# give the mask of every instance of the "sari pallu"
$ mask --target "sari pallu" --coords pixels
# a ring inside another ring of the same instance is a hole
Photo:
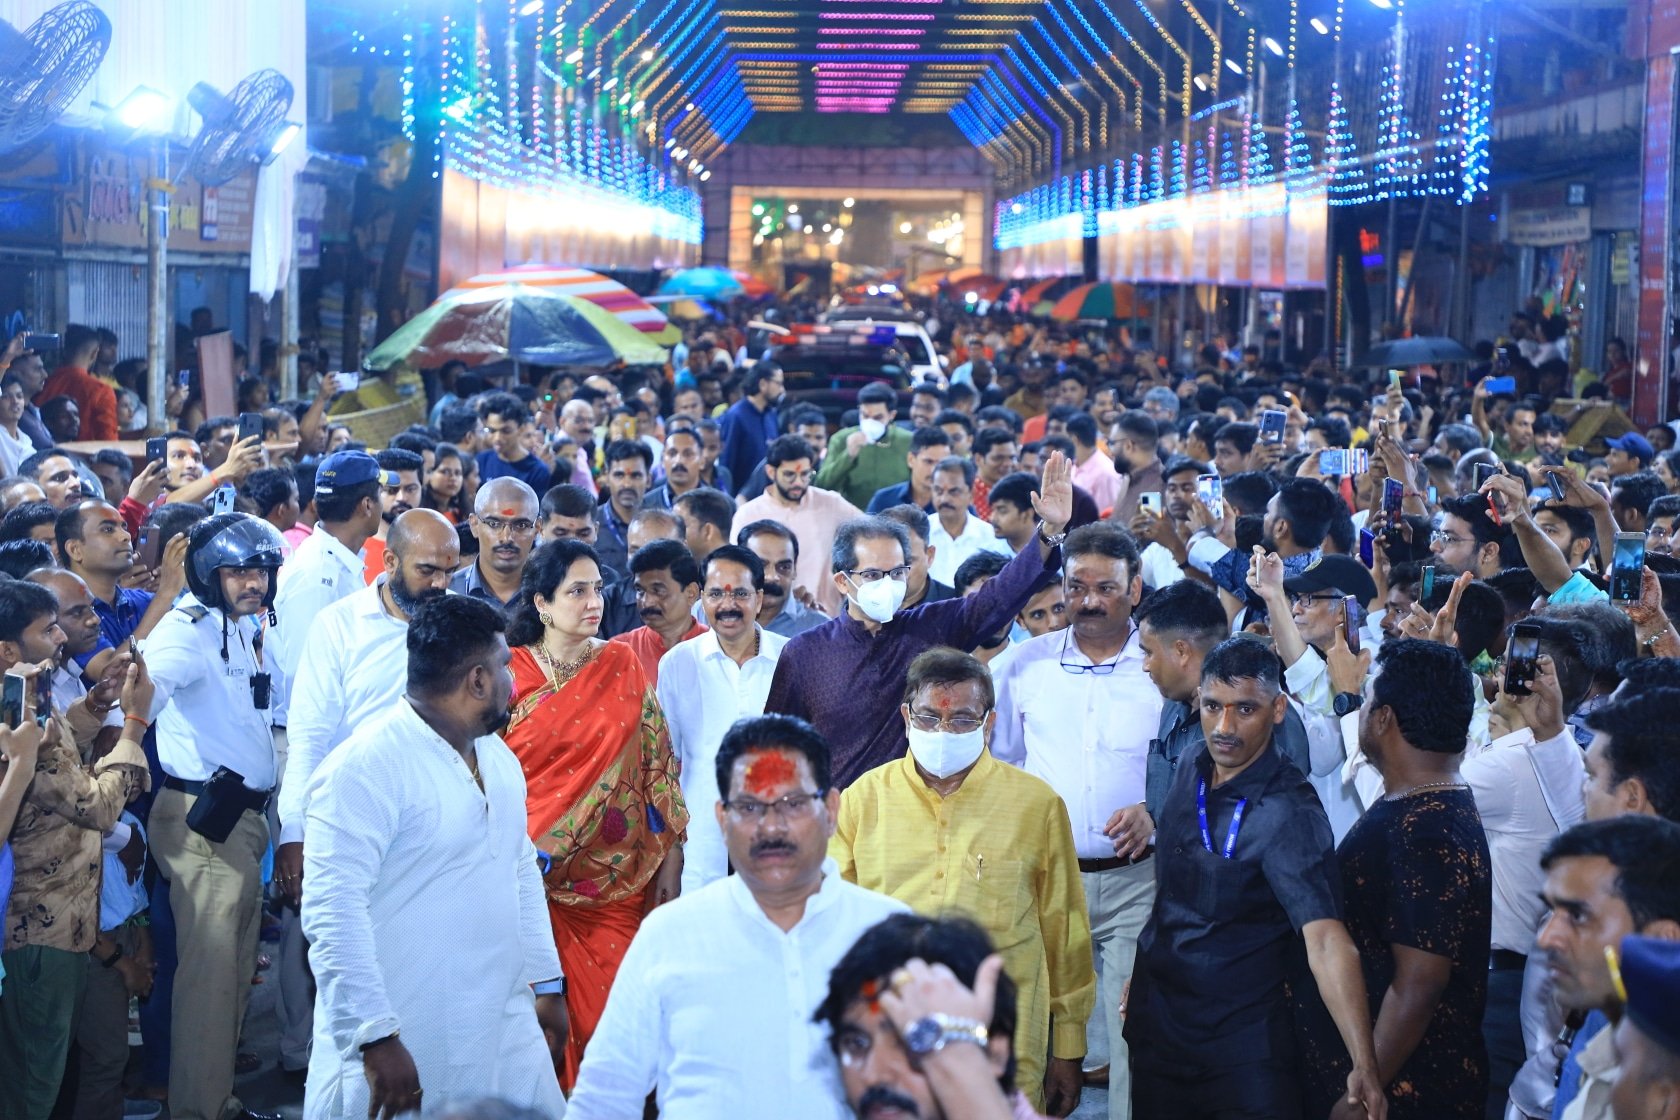
[[[566,1001],[571,1024],[560,1083],[570,1092],[585,1047],[598,1022],[619,964],[643,917],[645,896],[659,867],[682,838],[689,818],[679,786],[679,767],[656,696],[632,650],[621,644],[607,644],[558,688],[546,665],[524,647],[512,651],[513,713],[504,739],[517,755],[526,774],[528,824],[533,843],[553,860],[544,881],[557,946],[567,980]]]

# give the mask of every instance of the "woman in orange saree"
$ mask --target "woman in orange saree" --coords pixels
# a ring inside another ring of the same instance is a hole
[[[631,648],[595,639],[603,609],[601,575],[592,548],[574,539],[542,545],[528,560],[508,635],[514,679],[511,721],[503,737],[521,761],[528,787],[528,825],[533,842],[550,859],[544,877],[552,924],[566,980],[566,1002],[570,1023],[560,1084],[570,1093],[583,1052],[600,1018],[616,971],[645,913],[679,893],[687,810],[680,794],[679,768],[654,691]]]

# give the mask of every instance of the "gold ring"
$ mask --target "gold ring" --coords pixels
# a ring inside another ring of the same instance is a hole
[[[890,979],[890,988],[896,994],[905,986],[913,981],[912,975],[903,967],[895,970]]]

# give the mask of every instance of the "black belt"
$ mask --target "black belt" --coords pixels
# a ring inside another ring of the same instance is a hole
[[[1132,866],[1153,856],[1156,847],[1152,844],[1147,846],[1135,856],[1129,858],[1113,857],[1078,860],[1079,870],[1083,873],[1102,872]]]
[[[1526,967],[1526,956],[1511,950],[1493,948],[1489,951],[1489,971],[1523,971]]]
[[[174,790],[195,796],[202,795],[205,785],[203,781],[181,779],[171,775],[165,774],[163,782],[164,788]],[[248,810],[265,811],[273,791],[254,791],[248,790],[249,798]]]

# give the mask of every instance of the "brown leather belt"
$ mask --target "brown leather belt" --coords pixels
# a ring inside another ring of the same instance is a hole
[[[1083,873],[1090,873],[1108,871],[1132,866],[1153,856],[1156,847],[1152,844],[1147,846],[1133,858],[1112,857],[1096,859],[1078,859],[1079,870]]]

